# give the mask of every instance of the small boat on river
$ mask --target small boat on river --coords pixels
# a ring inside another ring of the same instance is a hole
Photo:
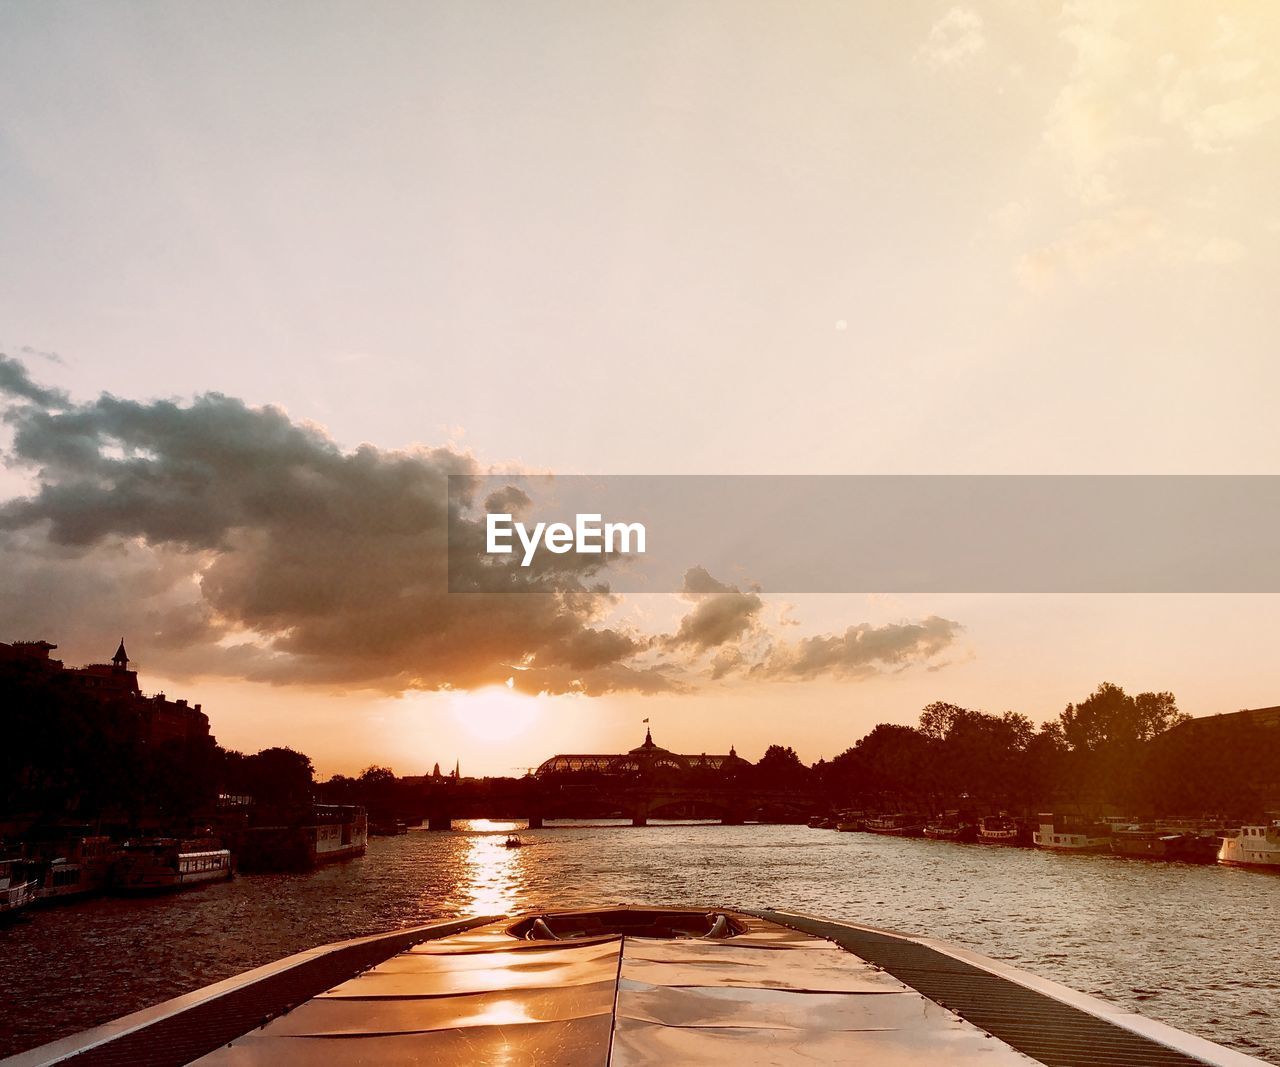
[[[1025,824],[1004,812],[997,815],[981,817],[979,821],[977,839],[979,843],[1002,845],[1032,845],[1031,835]]]
[[[1217,861],[1221,843],[1219,837],[1189,832],[1174,832],[1158,827],[1140,825],[1114,828],[1110,838],[1112,852],[1127,857],[1198,863],[1213,863]]]
[[[524,843],[518,834],[508,834],[504,842],[504,846],[507,848],[520,848],[524,846]]]
[[[30,907],[37,899],[38,882],[26,860],[20,856],[0,857],[0,922],[12,919]]]
[[[1110,828],[1103,824],[1075,821],[1054,816],[1050,813],[1041,813],[1039,817],[1039,824],[1032,834],[1034,844],[1040,848],[1057,851],[1084,852],[1110,852]]]
[[[878,1065],[882,1067],[1024,1067],[1033,1063],[1098,1067],[1243,1067],[1263,1062],[945,941],[775,910],[625,906],[466,918],[320,946],[13,1058],[12,1067],[78,1063],[266,1067],[431,1064],[445,1067],[518,1063],[549,1067],[656,1067],[660,1065]]]
[[[121,847],[104,835],[73,835],[32,840],[26,844],[26,853],[38,880],[37,896],[40,901],[56,901],[69,900],[101,892],[107,888],[115,864],[121,856]]]
[[[954,812],[950,812],[940,818],[926,823],[923,832],[925,837],[934,840],[942,840],[963,843],[976,841],[978,829],[976,824]]]
[[[1262,867],[1280,870],[1280,822],[1273,822],[1268,825],[1261,824],[1245,825],[1223,837],[1218,855],[1218,862],[1230,866]]]
[[[925,832],[924,820],[916,815],[900,814],[866,816],[863,828],[868,832],[882,835],[919,837]]]
[[[216,839],[196,839],[154,838],[127,843],[113,870],[111,884],[115,891],[125,893],[140,893],[173,891],[211,882],[229,880],[234,874],[231,853]]]

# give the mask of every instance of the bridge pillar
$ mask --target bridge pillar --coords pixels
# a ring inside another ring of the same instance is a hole
[[[721,820],[722,825],[739,826],[744,824],[744,816],[740,811],[734,810],[729,810],[724,812]]]
[[[649,804],[645,801],[639,801],[633,811],[632,824],[635,827],[640,827],[647,826],[648,820]]]
[[[428,829],[431,831],[448,831],[452,830],[452,819],[446,815],[436,815],[434,814],[428,817]]]
[[[539,829],[543,828],[544,823],[542,814],[533,814],[528,817],[528,829]]]

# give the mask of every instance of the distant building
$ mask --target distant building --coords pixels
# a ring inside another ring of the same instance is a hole
[[[91,664],[78,668],[66,668],[61,660],[53,659],[49,654],[59,646],[42,640],[0,643],[0,662],[26,662],[38,664],[68,685],[85,693],[103,705],[104,711],[131,711],[138,715],[144,741],[150,745],[159,745],[169,741],[188,741],[210,736],[209,722],[200,704],[190,705],[185,699],[169,700],[164,693],[146,697],[140,689],[136,671],[129,669],[130,661],[122,638],[110,663]]]
[[[699,770],[718,771],[731,768],[736,764],[746,768],[750,763],[738,756],[732,745],[728,754],[712,754],[688,755],[678,754],[656,745],[648,728],[644,742],[624,754],[558,754],[544,761],[535,773],[540,778],[556,773],[591,772],[608,775],[639,774],[643,775],[663,771],[683,773]]]
[[[1207,716],[1194,717],[1174,728],[1176,730],[1185,730],[1197,732],[1208,730],[1214,730],[1235,725],[1250,725],[1263,727],[1280,728],[1280,705],[1256,709],[1246,709],[1231,713],[1224,713]]]

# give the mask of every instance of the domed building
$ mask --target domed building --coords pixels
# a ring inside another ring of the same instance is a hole
[[[682,774],[699,771],[718,771],[732,769],[735,764],[746,768],[750,763],[738,756],[732,745],[727,754],[702,754],[698,755],[678,754],[657,745],[653,740],[650,729],[646,729],[644,742],[626,753],[616,754],[558,754],[544,761],[537,769],[536,776],[542,778],[557,774],[569,774],[587,772],[611,776],[633,775]]]

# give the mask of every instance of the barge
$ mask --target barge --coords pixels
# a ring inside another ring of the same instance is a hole
[[[1032,834],[1033,843],[1039,848],[1057,851],[1082,852],[1110,852],[1110,828],[1102,824],[1086,823],[1077,823],[1067,820],[1055,820],[1053,813],[1041,813],[1039,817],[1039,822]]]
[[[202,1064],[206,1067],[286,1067],[322,1062],[331,1067],[417,1063],[470,1065],[527,1064],[549,1067],[651,1067],[670,1064],[837,1065],[1020,1067],[1036,1063],[1057,1067],[1256,1067],[1262,1061],[961,948],[936,940],[779,911],[621,906],[574,911],[543,911],[512,918],[490,916],[416,927],[313,949],[5,1060],[6,1067]]]

